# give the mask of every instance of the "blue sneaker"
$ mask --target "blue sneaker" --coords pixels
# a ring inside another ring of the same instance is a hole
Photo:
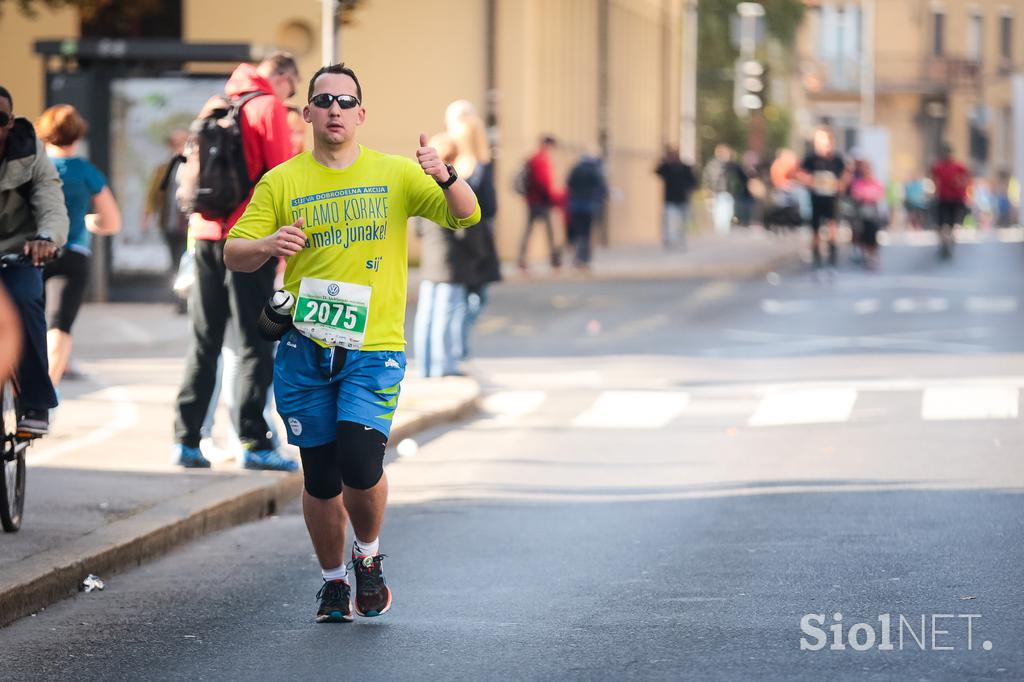
[[[212,463],[203,456],[198,447],[190,447],[183,444],[177,444],[174,451],[176,455],[176,464],[186,468],[210,468]]]
[[[243,466],[245,469],[281,471],[292,472],[297,470],[299,466],[297,462],[282,456],[275,449],[255,450],[245,449],[243,457]]]

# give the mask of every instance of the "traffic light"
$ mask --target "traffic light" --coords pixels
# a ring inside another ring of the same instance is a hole
[[[752,111],[761,109],[764,104],[764,83],[765,69],[761,63],[752,59],[741,59],[736,61],[734,81],[734,110],[738,116],[745,117]]]

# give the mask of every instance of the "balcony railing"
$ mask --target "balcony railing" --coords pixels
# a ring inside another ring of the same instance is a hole
[[[952,56],[927,56],[923,57],[897,52],[880,52],[875,56],[875,92],[901,92],[940,93],[954,90],[980,87],[985,74],[982,64],[976,60]],[[859,57],[839,58],[812,58],[803,60],[802,75],[804,87],[812,94],[829,95],[858,93],[860,89],[861,65]]]

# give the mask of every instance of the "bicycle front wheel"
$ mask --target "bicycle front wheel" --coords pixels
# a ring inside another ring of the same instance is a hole
[[[2,386],[0,418],[2,422],[2,451],[0,451],[0,526],[7,532],[15,532],[20,528],[24,504],[26,472],[25,453],[28,443],[14,437],[17,424],[17,409],[16,398],[12,383],[6,380]]]

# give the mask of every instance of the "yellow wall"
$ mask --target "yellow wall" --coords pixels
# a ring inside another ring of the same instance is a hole
[[[79,30],[78,13],[69,9],[51,10],[37,2],[37,18],[29,19],[16,7],[16,3],[3,3],[3,13],[0,17],[0,63],[3,67],[0,83],[10,91],[15,103],[15,114],[33,120],[45,109],[45,88],[43,62],[42,57],[35,54],[34,47],[37,40],[77,37]]]
[[[663,141],[677,141],[679,120],[680,4],[677,0],[496,0],[496,55],[499,218],[497,228],[499,248],[506,259],[514,254],[525,219],[523,200],[512,191],[512,179],[542,134],[552,134],[562,143],[553,158],[560,184],[581,152],[597,149],[599,120],[598,8],[606,1],[609,7],[608,172],[616,197],[610,206],[609,237],[611,243],[655,242],[658,237],[659,185],[652,171]],[[454,99],[470,99],[482,114],[486,111],[486,0],[366,0],[341,31],[341,57],[360,74],[368,116],[359,138],[364,144],[388,152],[412,155],[419,133],[441,131],[445,106]],[[283,2],[276,0],[183,0],[183,39],[190,42],[243,42],[269,50],[280,46],[296,53],[304,82],[321,64],[319,1]],[[43,102],[42,63],[31,54],[31,42],[39,36],[66,37],[78,34],[74,12],[41,12],[39,20],[27,21],[9,7],[0,23],[3,33],[0,50],[18,104],[31,103],[30,115],[38,114]],[[194,71],[229,72],[233,64],[191,66]],[[304,102],[304,83],[293,103]],[[537,239],[534,254],[546,251]]]

